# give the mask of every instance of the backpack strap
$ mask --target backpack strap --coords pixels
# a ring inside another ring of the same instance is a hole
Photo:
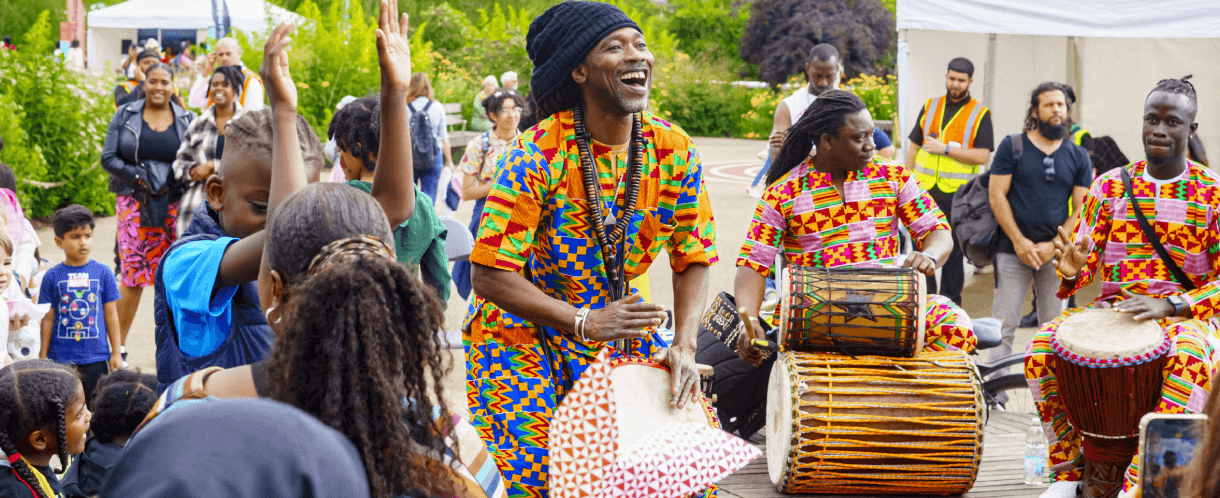
[[[413,114],[417,112],[419,112],[414,108],[412,103],[408,103],[408,107],[411,113]]]
[[[424,107],[422,111],[424,112],[428,111],[428,110],[433,103],[432,99],[431,101],[430,99],[427,104]]]
[[[1008,136],[1010,140],[1011,144],[1012,156],[1014,165],[1020,162],[1020,159],[1023,153],[1024,133],[1018,133],[1016,134],[1012,134]]]
[[[1175,263],[1150,224],[1139,206],[1138,206],[1132,185],[1132,180],[1126,167],[1121,167],[1121,174],[1130,205],[1135,214],[1142,231],[1162,261],[1173,276],[1188,292],[1196,289],[1196,287],[1179,266]]]

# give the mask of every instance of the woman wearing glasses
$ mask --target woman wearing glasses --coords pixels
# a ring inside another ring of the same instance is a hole
[[[496,163],[501,154],[510,147],[510,143],[518,134],[517,129],[525,104],[523,97],[514,90],[501,87],[494,90],[482,101],[482,105],[492,123],[492,129],[481,134],[470,141],[460,162],[459,169],[463,173],[462,188],[463,200],[475,200],[472,217],[469,227],[471,233],[477,236],[479,224],[485,201],[493,185]],[[459,293],[464,299],[469,297],[471,291],[470,270],[470,262],[460,261],[455,264],[452,274]]]
[[[1085,149],[1074,144],[1067,132],[1071,124],[1069,116],[1070,108],[1064,85],[1048,82],[1037,86],[1032,93],[1023,133],[1011,135],[1001,140],[991,166],[989,196],[991,206],[1002,232],[995,260],[995,290],[992,315],[1002,322],[1003,343],[991,351],[991,360],[1010,355],[1024,297],[1033,284],[1039,323],[1045,323],[1057,317],[1063,310],[1062,300],[1055,296],[1061,284],[1052,261],[1054,253],[1053,241],[1060,226],[1071,232],[1093,178],[1092,164]]]

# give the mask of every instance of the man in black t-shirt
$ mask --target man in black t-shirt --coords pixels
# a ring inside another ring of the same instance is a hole
[[[1068,134],[1070,105],[1063,85],[1049,82],[1038,85],[1032,93],[1023,134],[1002,138],[992,163],[989,196],[992,210],[1002,230],[998,252],[995,258],[995,290],[992,315],[1002,322],[1003,344],[991,350],[991,361],[1011,354],[1015,330],[1019,324],[1021,306],[1032,281],[1040,324],[1050,321],[1063,311],[1062,301],[1056,297],[1060,282],[1053,264],[1054,250],[1053,241],[1060,227],[1071,231],[1093,178],[1092,164],[1085,149],[1074,144]],[[1002,403],[1008,398],[1002,393],[996,400]]]

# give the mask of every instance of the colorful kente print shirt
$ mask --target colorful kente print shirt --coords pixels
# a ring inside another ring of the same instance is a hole
[[[1174,261],[1198,288],[1189,292],[1175,280],[1144,234],[1130,205],[1119,168],[1097,177],[1085,198],[1081,217],[1074,231],[1075,240],[1089,256],[1076,281],[1062,281],[1059,296],[1064,299],[1100,277],[1102,281],[1100,301],[1121,300],[1120,289],[1156,297],[1179,295],[1191,308],[1195,319],[1212,320],[1220,309],[1220,285],[1216,281],[1220,274],[1220,228],[1216,214],[1220,206],[1220,178],[1204,166],[1191,162],[1179,177],[1167,180],[1158,180],[1147,174],[1145,161],[1141,160],[1124,167],[1130,175],[1138,205]]]
[[[580,163],[571,110],[555,114],[518,137],[497,164],[496,182],[486,201],[475,246],[469,259],[473,263],[526,274],[544,293],[578,307],[602,308],[610,302],[609,283],[592,223],[589,202],[580,173]],[[660,251],[667,250],[672,270],[682,273],[690,264],[711,265],[717,261],[714,221],[704,181],[701,161],[692,141],[681,129],[646,112],[641,113],[642,133],[647,145],[635,213],[627,230],[625,266],[628,280],[645,273]],[[614,154],[612,148],[593,142],[591,146],[603,194],[602,210],[618,219],[624,214],[619,208],[626,193],[627,153]],[[522,320],[504,314],[500,326],[524,325]],[[469,321],[483,304],[479,297],[472,303]],[[587,344],[594,352],[601,345]],[[617,193],[612,203],[610,193]]]
[[[782,252],[789,264],[824,268],[847,267],[864,268],[895,264],[899,248],[898,222],[904,223],[919,243],[933,230],[950,230],[942,212],[908,169],[898,163],[874,157],[872,162],[861,170],[849,173],[843,184],[842,197],[834,187],[830,174],[817,172],[809,158],[764,191],[737,260],[736,265],[752,268],[764,276],[770,276],[776,255]]]

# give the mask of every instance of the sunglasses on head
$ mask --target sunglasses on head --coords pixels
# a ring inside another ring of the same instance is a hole
[[[1042,162],[1045,167],[1044,175],[1046,182],[1054,182],[1056,177],[1056,173],[1054,161],[1053,157],[1047,157],[1044,158]]]

